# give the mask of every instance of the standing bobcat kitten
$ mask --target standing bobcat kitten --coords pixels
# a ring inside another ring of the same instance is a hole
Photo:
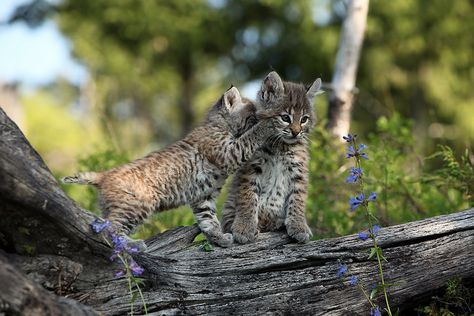
[[[240,243],[247,243],[255,240],[258,232],[274,231],[285,225],[288,235],[300,242],[307,242],[313,234],[305,221],[305,205],[307,196],[308,176],[308,163],[309,159],[307,135],[315,123],[315,116],[313,110],[313,101],[315,96],[322,93],[321,89],[321,81],[319,77],[307,90],[304,85],[288,82],[283,82],[276,72],[271,72],[265,79],[257,96],[257,112],[265,110],[265,117],[272,120],[279,130],[255,153],[253,157],[238,170],[230,187],[228,197],[223,209],[222,225],[224,232],[233,234],[234,240]]]
[[[233,172],[257,150],[273,132],[271,120],[263,120],[257,123],[254,104],[241,96],[237,88],[231,87],[209,111],[203,124],[192,131],[183,139],[162,150],[153,152],[142,158],[104,172],[86,172],[62,179],[66,183],[90,184],[98,187],[100,206],[106,219],[111,220],[113,232],[128,235],[133,228],[140,224],[154,212],[159,212],[187,204],[191,206],[199,227],[209,241],[224,247],[230,246],[233,242],[232,234],[223,234],[216,213],[215,199],[229,174]],[[144,247],[143,241],[134,241],[137,245]]]

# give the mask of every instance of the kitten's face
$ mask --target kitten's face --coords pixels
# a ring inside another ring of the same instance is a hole
[[[275,139],[280,139],[286,143],[290,144],[298,142],[306,137],[315,123],[315,117],[313,109],[313,102],[315,95],[322,93],[320,89],[321,83],[320,79],[316,80],[311,87],[307,88],[303,85],[290,82],[282,82],[280,78],[276,72],[271,72],[263,82],[258,95],[258,118],[269,118],[273,120],[276,130]]]
[[[273,118],[274,124],[279,132],[283,141],[287,143],[294,143],[303,138],[306,137],[314,123],[314,113],[313,115],[312,107],[305,98],[304,103],[300,105],[289,102],[285,102],[285,107],[280,111],[275,113]]]

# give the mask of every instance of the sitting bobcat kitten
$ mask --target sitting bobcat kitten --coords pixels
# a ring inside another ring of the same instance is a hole
[[[258,123],[255,114],[255,105],[249,100],[242,98],[237,88],[231,87],[209,111],[203,124],[192,131],[183,139],[162,150],[153,152],[142,158],[104,172],[86,172],[64,178],[62,182],[69,183],[88,184],[97,186],[100,194],[100,207],[105,218],[111,221],[113,232],[128,235],[133,228],[140,224],[154,212],[159,212],[187,204],[191,206],[199,227],[209,241],[226,248],[234,242],[231,234],[223,234],[216,213],[215,199],[229,174],[233,172],[257,150],[273,132],[273,122],[265,119]],[[145,247],[143,241],[134,241],[138,247]]]
[[[279,129],[254,155],[251,160],[245,163],[237,172],[230,187],[228,197],[223,209],[222,225],[224,232],[233,234],[234,240],[240,243],[247,243],[255,240],[258,232],[273,231],[285,226],[288,234],[299,242],[307,242],[313,235],[305,220],[305,205],[307,196],[308,176],[308,163],[309,159],[307,135],[313,126],[315,121],[312,104],[315,96],[322,93],[320,89],[322,81],[318,78],[307,90],[304,85],[288,82],[283,82],[276,72],[271,72],[265,79],[257,96],[257,112],[266,111],[265,116],[273,121]]]

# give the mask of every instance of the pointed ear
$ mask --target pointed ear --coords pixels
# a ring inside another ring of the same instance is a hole
[[[238,107],[242,105],[242,99],[239,90],[235,87],[233,86],[225,92],[223,97],[223,101],[226,108],[229,112],[236,110],[237,108]]]
[[[322,82],[320,78],[317,78],[313,83],[307,90],[307,92],[306,94],[308,98],[311,102],[312,103],[314,99],[317,95],[323,94],[325,92],[321,89],[322,83]]]
[[[257,98],[265,103],[273,100],[284,93],[284,88],[283,83],[279,75],[275,71],[271,71],[266,77],[263,81],[259,92]]]

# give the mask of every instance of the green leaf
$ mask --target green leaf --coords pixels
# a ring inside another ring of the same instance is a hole
[[[377,248],[379,247],[372,247],[370,251],[370,253],[368,259],[371,259],[377,252]]]
[[[136,300],[136,299],[138,296],[138,291],[134,291],[131,297],[130,303],[133,304]]]
[[[137,286],[144,285],[144,279],[142,278],[133,277],[133,280],[134,282]]]
[[[377,248],[377,252],[379,257],[386,262],[388,262],[387,260],[383,255],[383,253],[382,248],[378,247]]]
[[[206,241],[200,246],[200,249],[206,252],[209,252],[214,251],[214,247],[211,244]]]
[[[378,292],[378,287],[376,287],[373,289],[372,290],[369,296],[370,300],[373,300],[375,296]]]

